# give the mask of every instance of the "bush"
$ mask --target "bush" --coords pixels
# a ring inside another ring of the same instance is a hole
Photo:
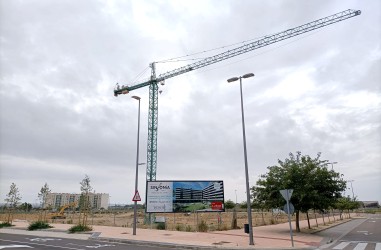
[[[82,232],[92,231],[92,227],[87,226],[80,224],[73,226],[68,230],[70,234],[71,233]]]
[[[183,231],[184,229],[183,230],[183,225],[179,224],[177,224],[176,227],[176,231]]]
[[[165,230],[166,228],[165,223],[163,222],[159,222],[157,225],[157,229],[160,230]]]
[[[198,225],[197,227],[199,232],[207,232],[208,230],[208,226],[204,220],[202,220]]]
[[[7,222],[4,222],[0,223],[0,228],[6,227],[10,227],[13,225],[11,223]]]
[[[189,225],[187,225],[185,230],[187,231],[185,232],[192,232],[192,227]]]
[[[30,231],[34,230],[43,229],[51,228],[53,227],[48,224],[48,223],[41,221],[35,221],[37,222],[33,222],[28,226],[28,230]]]

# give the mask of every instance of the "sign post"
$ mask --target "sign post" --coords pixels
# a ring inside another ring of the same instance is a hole
[[[282,196],[286,201],[286,203],[287,203],[285,207],[287,207],[288,220],[290,229],[290,234],[292,245],[292,247],[294,247],[293,236],[291,221],[290,215],[293,211],[291,213],[291,208],[290,205],[293,207],[290,203],[289,201],[292,195],[293,191],[293,189],[283,189],[285,190],[280,190],[280,192]],[[293,210],[295,209],[292,209]]]

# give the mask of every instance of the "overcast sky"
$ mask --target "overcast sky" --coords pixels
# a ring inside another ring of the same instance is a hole
[[[254,185],[260,174],[266,173],[267,167],[287,158],[289,153],[299,151],[314,157],[321,151],[323,159],[338,163],[332,166],[348,180],[352,180],[354,195],[361,200],[381,200],[381,1],[372,0],[254,1],[243,0],[155,1],[0,0],[0,202],[3,202],[12,182],[19,188],[23,201],[35,203],[40,189],[46,181],[53,192],[79,193],[81,180],[88,174],[95,192],[110,193],[110,203],[130,203],[134,193],[138,104],[131,96],[141,96],[140,162],[146,162],[148,106],[148,87],[142,88],[114,98],[113,90],[116,83],[132,85],[147,78],[150,74],[149,63],[192,54],[182,59],[204,58],[238,46],[244,42],[285,30],[348,9],[360,9],[361,15],[310,33],[169,79],[160,87],[159,106],[157,180],[223,180],[225,185],[225,199],[245,201],[245,183],[239,87],[238,82],[228,84],[226,79],[253,71],[255,77],[243,80],[243,87],[250,185]],[[157,64],[157,75],[195,61],[190,60]],[[145,166],[140,166],[139,191],[143,199],[145,191]],[[346,189],[346,195],[352,195],[352,189]]]

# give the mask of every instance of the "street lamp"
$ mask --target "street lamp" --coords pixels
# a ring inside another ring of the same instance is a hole
[[[334,170],[333,167],[333,165],[339,163],[337,162],[328,162],[328,164],[331,164],[332,168],[332,172]]]
[[[253,233],[252,226],[252,218],[251,211],[250,192],[249,183],[248,164],[247,158],[246,141],[245,131],[244,112],[243,104],[242,83],[242,78],[249,78],[254,76],[254,74],[253,73],[249,73],[242,76],[236,77],[231,78],[227,80],[228,83],[236,81],[239,79],[240,81],[240,88],[241,104],[242,124],[243,138],[244,154],[245,168],[246,184],[247,204],[248,221],[249,227],[249,243],[250,245],[254,245]]]
[[[237,205],[237,190],[235,190],[235,194],[236,202],[235,204]]]
[[[136,165],[136,170],[135,187],[135,194],[137,193],[138,189],[138,175],[139,157],[139,143],[140,125],[140,100],[141,98],[137,96],[132,96],[133,99],[135,99],[139,101],[138,112],[138,122],[137,141],[137,146]],[[136,235],[136,231],[137,215],[137,201],[134,201],[134,216],[133,231],[133,235]]]

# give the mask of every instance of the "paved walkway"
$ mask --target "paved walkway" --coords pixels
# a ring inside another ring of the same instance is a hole
[[[271,249],[286,249],[291,248],[291,241],[288,223],[256,227],[253,228],[254,239],[255,245],[250,247],[248,234],[245,234],[243,229],[235,230],[207,232],[191,232],[173,231],[150,229],[137,229],[137,235],[132,235],[132,228],[100,226],[93,226],[93,234],[67,234],[66,231],[73,225],[67,224],[51,224],[54,228],[41,231],[25,231],[28,225],[27,221],[16,220],[12,223],[16,226],[9,228],[0,229],[0,233],[15,233],[33,235],[43,237],[55,237],[68,238],[87,239],[92,235],[101,240],[127,242],[133,242],[137,241],[151,245],[165,245],[179,247],[182,245],[197,246],[201,249],[206,248],[245,249]],[[293,236],[295,248],[304,249],[315,249],[326,242],[322,242],[323,238],[317,235],[306,232],[297,233],[294,231]],[[307,221],[301,221],[299,226],[303,229],[308,227]],[[323,229],[328,227],[322,226],[323,221],[318,218],[319,230]],[[315,225],[315,218],[311,221],[311,226]],[[336,221],[341,224],[347,220],[342,221]],[[295,227],[295,221],[291,225]],[[330,227],[335,225],[331,223]]]

